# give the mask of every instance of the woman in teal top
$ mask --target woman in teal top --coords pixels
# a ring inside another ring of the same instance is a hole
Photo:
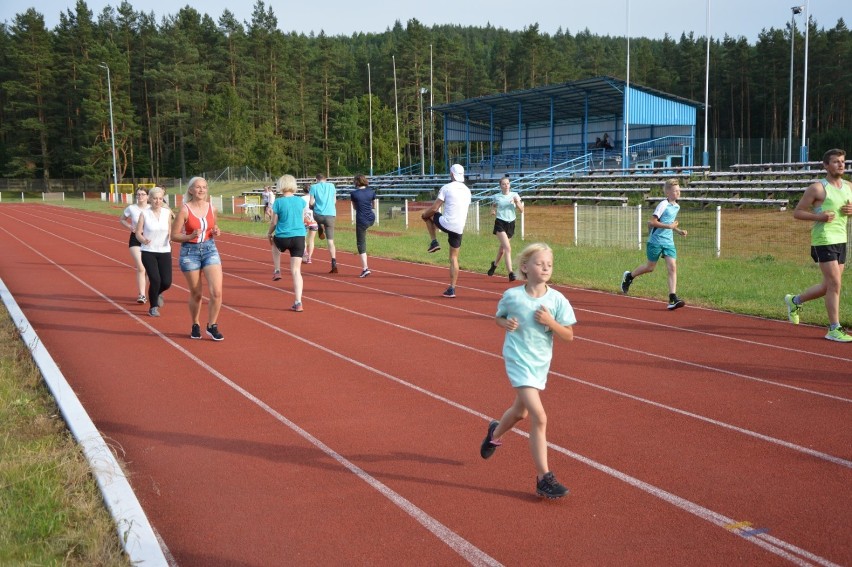
[[[274,281],[280,280],[280,255],[285,251],[290,251],[290,269],[293,280],[295,303],[291,306],[291,310],[297,312],[303,312],[302,299],[303,279],[301,273],[301,265],[305,247],[306,228],[304,222],[304,200],[300,197],[294,195],[297,188],[296,179],[291,175],[284,175],[277,181],[278,193],[283,193],[282,197],[275,200],[272,206],[272,217],[268,233],[268,237],[272,247],[274,270],[273,277]]]
[[[491,214],[496,217],[493,232],[498,238],[500,245],[495,259],[492,263],[487,273],[488,276],[493,276],[501,259],[504,257],[509,281],[514,281],[516,277],[512,268],[510,240],[514,234],[516,217],[515,207],[523,213],[524,206],[518,193],[510,191],[510,180],[507,176],[500,180],[501,192],[494,196],[491,207]]]

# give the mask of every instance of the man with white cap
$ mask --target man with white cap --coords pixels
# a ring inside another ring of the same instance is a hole
[[[463,232],[471,200],[471,194],[469,189],[464,183],[464,168],[459,164],[454,164],[450,169],[451,182],[441,188],[435,201],[421,216],[425,222],[431,238],[431,242],[428,249],[429,253],[437,252],[441,248],[436,238],[437,229],[447,233],[448,237],[450,265],[450,285],[443,294],[444,297],[454,298],[459,269],[459,250],[461,246]],[[438,211],[443,205],[443,213]]]

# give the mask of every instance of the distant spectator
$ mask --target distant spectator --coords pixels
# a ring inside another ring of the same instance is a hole
[[[604,133],[603,138],[601,142],[601,147],[608,150],[613,149],[613,146],[609,140],[608,135],[608,133]]]

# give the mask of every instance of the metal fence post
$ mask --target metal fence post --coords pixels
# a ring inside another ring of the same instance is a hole
[[[716,210],[716,258],[720,257],[721,253],[721,206],[717,205]]]

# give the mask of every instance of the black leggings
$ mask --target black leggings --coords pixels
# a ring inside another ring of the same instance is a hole
[[[369,226],[356,225],[356,242],[357,250],[359,254],[363,254],[367,252],[366,235]]]
[[[141,259],[146,271],[149,281],[148,299],[152,307],[157,306],[157,302],[159,295],[169,289],[172,283],[172,257],[170,252],[159,253],[142,251]]]

